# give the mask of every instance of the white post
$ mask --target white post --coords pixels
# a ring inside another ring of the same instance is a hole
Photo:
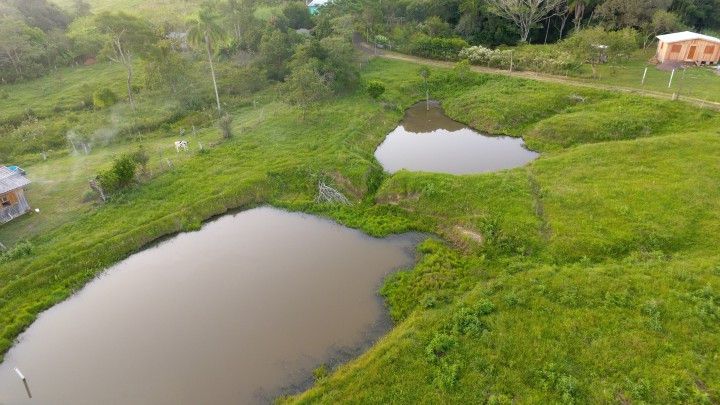
[[[644,85],[646,78],[647,73],[648,71],[648,67],[645,67],[644,72],[642,78],[641,84]]]
[[[14,369],[16,373],[22,381],[26,390],[26,392],[28,396],[28,398],[32,399],[32,395],[28,385],[26,377],[24,376],[18,368],[16,368]]]
[[[672,84],[673,78],[675,73],[675,69],[673,69],[671,73],[670,79],[669,81],[668,88],[670,88]]]

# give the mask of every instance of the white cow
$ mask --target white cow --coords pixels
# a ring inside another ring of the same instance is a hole
[[[181,150],[185,151],[187,151],[189,150],[189,146],[188,141],[182,140],[181,141],[177,141],[173,144],[175,144],[176,152],[178,152],[178,154]]]

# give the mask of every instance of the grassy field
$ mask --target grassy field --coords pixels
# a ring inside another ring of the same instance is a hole
[[[690,67],[684,70],[677,70],[671,84],[670,80],[671,72],[659,70],[656,65],[649,63],[650,58],[654,55],[654,49],[646,52],[640,52],[629,61],[613,65],[601,65],[598,69],[598,78],[591,78],[590,69],[585,69],[581,74],[581,80],[590,83],[599,83],[607,85],[619,86],[670,94],[677,93],[681,96],[703,99],[720,103],[720,76],[715,66],[709,67]],[[642,79],[645,67],[649,68],[643,85]]]
[[[441,241],[427,241],[420,246],[421,260],[415,268],[393,275],[381,289],[397,327],[368,352],[318,381],[312,389],[285,401],[335,403],[628,403],[712,403],[720,398],[720,258],[715,248],[720,244],[720,115],[682,103],[648,99],[584,88],[505,77],[434,69],[431,75],[431,96],[442,101],[448,115],[488,132],[522,136],[543,155],[527,167],[487,174],[460,176],[408,172],[386,175],[372,156],[375,148],[402,117],[402,110],[423,96],[417,65],[376,59],[363,69],[363,78],[380,80],[388,87],[382,104],[359,92],[321,104],[303,121],[300,112],[274,100],[270,90],[257,106],[233,107],[235,138],[216,142],[205,152],[194,150],[176,162],[174,170],[164,170],[104,205],[80,204],[26,217],[0,230],[0,241],[30,239],[31,247],[0,264],[0,353],[43,310],[66,298],[103,269],[163,235],[198,228],[205,219],[234,208],[267,204],[324,215],[377,236],[414,229],[440,235]],[[29,200],[77,198],[83,181],[115,153],[138,146],[130,140],[83,157],[69,155],[26,166],[32,178],[75,173],[65,187],[38,181],[29,189]],[[326,178],[353,199],[353,206],[327,206],[313,203],[318,178]],[[171,138],[157,134],[144,141],[148,148],[167,148]],[[209,127],[198,135],[207,142],[219,136]],[[160,156],[151,158],[151,167],[163,167]]]
[[[130,13],[136,13],[150,17],[156,21],[161,21],[165,19],[172,19],[171,16],[176,16],[181,15],[185,16],[193,14],[196,8],[202,2],[199,0],[101,0],[88,0],[92,12],[97,13],[107,11],[111,12],[122,11]],[[54,0],[52,1],[65,10],[71,10],[74,6],[74,0]]]

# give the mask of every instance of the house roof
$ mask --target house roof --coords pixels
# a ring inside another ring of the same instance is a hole
[[[10,169],[4,166],[0,166],[0,193],[4,193],[24,187],[31,183],[26,177],[17,171],[10,170]]]
[[[699,40],[697,39],[718,43],[720,44],[720,39],[710,36],[702,34],[692,32],[688,31],[673,33],[669,34],[659,35],[656,37],[663,42],[668,43],[682,42],[686,41],[695,40]]]
[[[313,0],[307,5],[310,7],[317,7],[325,5],[331,1],[332,0]]]

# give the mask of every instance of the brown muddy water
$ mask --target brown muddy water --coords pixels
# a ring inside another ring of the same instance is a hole
[[[269,208],[259,208],[211,221],[198,232],[180,234],[132,256],[108,270],[68,300],[43,313],[10,350],[0,368],[0,404],[36,403],[49,404],[231,404],[268,403],[279,395],[298,391],[310,383],[312,370],[320,364],[347,360],[363,351],[392,326],[377,291],[384,277],[395,269],[413,265],[418,234],[376,239],[321,218]],[[34,399],[30,401],[13,368],[18,367],[27,378]]]
[[[490,172],[522,166],[537,158],[538,154],[526,149],[522,139],[502,136],[489,136],[483,135],[466,126],[447,117],[438,102],[432,101],[428,112],[425,102],[421,102],[409,108],[400,126],[390,133],[376,151],[375,155],[386,171],[393,173],[402,170],[456,174],[466,174]]]

